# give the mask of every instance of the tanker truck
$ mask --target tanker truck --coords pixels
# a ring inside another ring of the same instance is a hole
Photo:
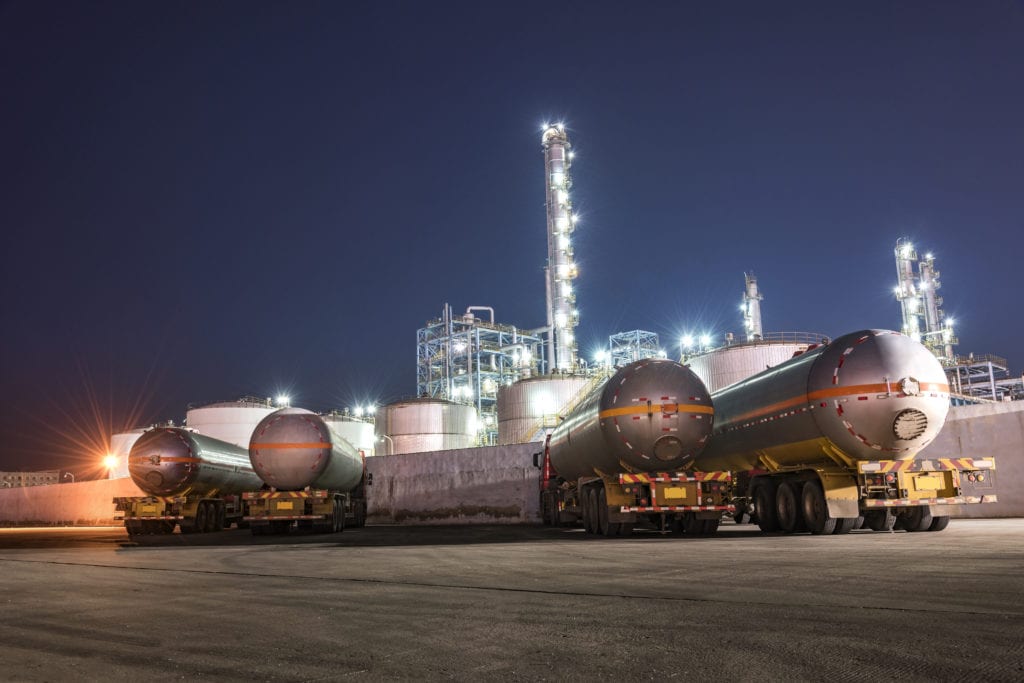
[[[884,330],[865,330],[847,334],[829,343],[811,347],[787,361],[712,394],[716,423],[708,445],[692,462],[694,472],[726,470],[734,473],[733,496],[737,521],[754,520],[763,532],[809,531],[815,534],[844,533],[863,525],[873,530],[939,531],[947,527],[952,505],[995,502],[994,460],[990,457],[915,459],[916,455],[940,433],[950,404],[949,387],[941,364],[925,346],[900,333]]]
[[[297,408],[284,408],[268,415],[258,424],[251,437],[248,456],[254,471],[266,486],[261,490],[243,493],[243,498],[248,506],[248,513],[245,517],[254,535],[285,533],[293,526],[320,532],[340,532],[348,525],[359,527],[365,525],[366,511],[364,454],[339,435],[332,425],[313,412]]]
[[[124,514],[124,525],[129,534],[170,534],[177,525],[182,533],[218,531],[243,520],[244,506],[240,494],[262,483],[251,467],[246,449],[183,428],[159,427],[143,433],[131,448],[128,459],[129,474],[134,482],[147,496],[114,498],[115,509]]]
[[[730,474],[726,472],[685,472],[705,446],[712,431],[714,411],[704,383],[689,369],[671,360],[645,359],[624,366],[596,388],[558,424],[546,440],[543,454],[536,454],[534,465],[542,469],[540,503],[543,523],[553,525],[582,521],[586,533],[610,536],[630,534],[636,524],[651,524],[662,530],[671,528],[693,534],[714,534],[723,514],[735,510],[730,499]]]

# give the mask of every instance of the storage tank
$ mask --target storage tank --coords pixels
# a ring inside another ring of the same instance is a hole
[[[147,429],[142,427],[111,435],[109,455],[114,457],[114,465],[108,468],[108,478],[125,478],[129,476],[128,462],[131,448]]]
[[[137,486],[147,494],[155,496],[182,496],[190,494],[207,495],[235,494],[260,488],[261,482],[250,465],[246,449],[178,427],[158,427],[145,432],[137,439],[131,448],[128,463],[129,474]]]
[[[783,362],[806,350],[812,344],[818,344],[827,337],[820,335],[797,333],[778,333],[766,335],[767,339],[740,343],[687,358],[685,362],[703,382],[709,392],[713,393]]]
[[[257,424],[265,417],[276,410],[267,400],[246,397],[235,401],[214,403],[187,410],[186,426],[197,431],[201,434],[234,444],[248,449],[250,438]]]
[[[500,445],[541,441],[545,438],[546,430],[557,426],[558,416],[562,415],[592,387],[597,378],[581,376],[542,376],[522,380],[509,385],[499,387],[497,395],[498,441]]]
[[[551,464],[560,476],[566,479],[605,474],[669,471],[685,468],[701,452],[711,433],[714,414],[710,397],[700,380],[691,370],[675,361],[651,358],[634,362],[621,368],[605,382],[594,389],[573,412],[568,415],[551,434],[549,455]]]
[[[320,416],[328,424],[332,431],[358,450],[363,451],[364,455],[368,457],[373,455],[375,451],[375,433],[374,424],[349,415],[333,412]]]
[[[249,447],[249,459],[259,478],[269,486],[281,490],[299,490],[309,487],[347,492],[353,490],[359,483],[363,475],[363,458],[360,452],[334,431],[332,425],[313,412],[298,408],[282,408],[265,417],[254,430]]]
[[[423,397],[396,402],[385,406],[376,413],[376,434],[385,441],[382,450],[384,454],[403,454],[467,448],[476,446],[477,430],[477,416],[475,407],[435,398]]]
[[[828,344],[814,347],[786,362],[712,394],[716,418],[714,433],[707,447],[694,464],[702,471],[766,469],[772,471],[783,465],[813,466],[831,464],[852,467],[857,459],[910,459],[934,439],[943,425],[949,406],[949,387],[941,364],[926,347],[899,333],[885,330],[864,330],[845,335]]]

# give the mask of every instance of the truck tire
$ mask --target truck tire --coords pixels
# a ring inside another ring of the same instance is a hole
[[[586,533],[597,534],[597,499],[596,492],[592,489],[585,489],[582,493],[582,499]]]
[[[208,532],[209,518],[209,511],[207,501],[201,501],[198,503],[195,520],[195,530],[200,533]]]
[[[762,532],[769,533],[778,531],[780,529],[775,509],[775,497],[773,488],[770,484],[765,483],[755,489],[754,494],[755,508],[758,526]]]
[[[859,517],[854,518],[837,518],[835,527],[833,534],[839,535],[846,534],[858,527],[858,522],[863,520]]]
[[[617,523],[613,523],[609,521],[609,511],[607,501],[607,495],[603,486],[598,493],[597,497],[599,533],[607,537],[617,536],[621,526]]]
[[[928,530],[933,532],[937,531],[941,531],[947,528],[950,522],[950,516],[933,516],[932,522]]]
[[[896,516],[889,507],[883,509],[869,510],[865,512],[864,519],[864,525],[873,531],[888,532],[893,530],[896,522]]]
[[[829,515],[827,504],[821,484],[816,481],[809,481],[804,484],[801,496],[801,511],[809,531],[815,535],[822,535],[831,534],[835,531],[837,520]]]
[[[213,527],[213,531],[222,531],[228,526],[226,516],[226,510],[223,501],[218,501],[215,505],[214,511],[215,510]]]
[[[902,516],[903,520],[903,527],[909,532],[915,532],[928,531],[933,521],[933,517],[928,506],[916,506],[908,508]]]
[[[690,536],[703,535],[705,527],[704,520],[698,519],[695,513],[691,512],[685,512],[682,521],[682,529],[684,534]]]
[[[794,485],[787,481],[780,484],[776,492],[776,503],[775,507],[776,515],[780,529],[788,533],[791,533],[797,530],[799,519],[801,515],[796,492]]]
[[[704,535],[711,536],[716,534],[718,530],[720,523],[719,517],[714,519],[708,519],[704,520],[703,528],[702,533]]]

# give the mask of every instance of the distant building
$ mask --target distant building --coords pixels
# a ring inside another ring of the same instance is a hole
[[[60,471],[39,471],[37,472],[0,472],[0,488],[9,488],[26,487],[56,484],[60,481]]]

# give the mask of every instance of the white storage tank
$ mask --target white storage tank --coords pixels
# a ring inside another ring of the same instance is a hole
[[[543,376],[526,379],[499,388],[497,397],[498,441],[499,445],[543,441],[545,434],[557,425],[559,415],[564,416],[600,378],[569,376]]]
[[[379,445],[378,455],[386,455],[460,449],[476,446],[477,436],[477,414],[474,406],[456,403],[441,399],[424,397],[401,401],[387,405],[377,411],[376,420],[376,435],[384,442]]]
[[[147,429],[141,427],[124,432],[113,434],[111,438],[109,455],[114,458],[113,466],[108,467],[108,479],[129,477],[128,464],[128,457],[132,447],[135,443]]]
[[[688,358],[685,363],[703,382],[709,393],[713,393],[781,363],[828,339],[825,335],[806,333],[770,333],[762,340],[738,343]]]
[[[331,412],[320,416],[333,432],[341,437],[358,450],[363,451],[364,455],[368,457],[374,455],[376,437],[374,423],[361,420],[353,416],[335,412]],[[381,452],[386,452],[386,448],[381,447]]]
[[[248,449],[250,438],[257,424],[265,417],[276,410],[269,400],[246,397],[236,401],[220,402],[189,409],[186,416],[186,426],[202,435],[230,443]]]

